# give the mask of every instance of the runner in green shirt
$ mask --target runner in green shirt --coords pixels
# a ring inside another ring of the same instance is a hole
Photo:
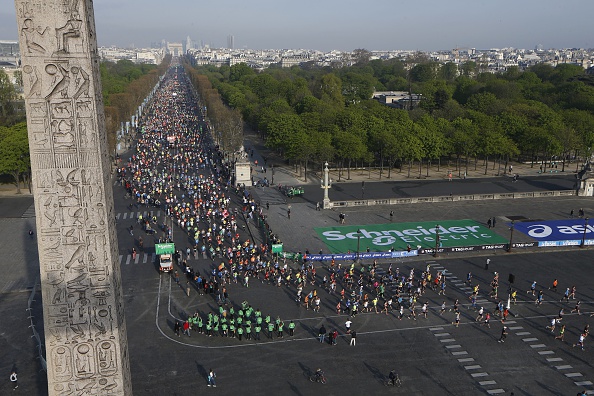
[[[278,337],[283,338],[283,330],[284,324],[281,319],[278,325]]]

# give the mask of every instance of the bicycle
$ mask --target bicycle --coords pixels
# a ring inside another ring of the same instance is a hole
[[[313,374],[315,375],[311,375],[309,379],[310,379],[311,382],[318,382],[322,384],[326,384],[327,382],[325,375],[319,375]]]
[[[389,378],[384,381],[384,386],[393,386],[400,387],[402,384],[402,382],[398,374],[396,374],[396,378],[392,379],[389,379]]]

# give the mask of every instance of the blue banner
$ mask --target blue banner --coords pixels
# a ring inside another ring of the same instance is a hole
[[[544,221],[522,222],[514,223],[514,229],[534,239],[539,242],[539,246],[556,246],[577,245],[581,244],[582,240],[586,238],[586,244],[590,244],[590,240],[594,237],[594,226],[590,224],[584,219],[570,219],[566,220],[554,220]],[[557,244],[548,244],[540,242],[551,242],[553,241],[564,242]],[[507,224],[511,227],[511,222]]]

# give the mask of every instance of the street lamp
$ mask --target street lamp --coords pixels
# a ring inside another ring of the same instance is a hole
[[[361,236],[359,228],[357,231],[357,253],[356,258],[357,256],[356,262],[359,263],[360,261],[360,238]]]
[[[587,216],[585,219],[584,231],[582,237],[582,239],[580,247],[583,248],[585,247],[585,239],[587,231],[589,218]]]
[[[361,187],[362,189],[362,200],[364,197],[365,185],[365,181],[362,181]]]
[[[271,170],[272,174],[271,181],[271,185],[274,185],[274,172],[275,174],[274,168],[274,164],[271,164]]]
[[[436,242],[435,246],[434,257],[438,257],[439,239],[440,241],[439,232],[439,225],[436,225],[435,227],[435,231],[436,239],[435,237]]]
[[[510,252],[512,251],[513,240],[514,224],[514,220],[512,220],[512,222],[510,226],[510,239],[508,249],[507,251]]]

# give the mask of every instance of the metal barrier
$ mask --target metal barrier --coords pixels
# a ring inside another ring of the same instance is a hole
[[[26,309],[29,313],[30,324],[29,328],[31,328],[33,333],[32,338],[36,339],[39,358],[42,369],[47,372],[47,364],[46,360],[43,355],[43,345],[40,338],[39,334],[37,331],[33,322],[33,316],[31,313],[32,308],[32,304],[35,300],[34,297],[36,293],[37,289],[37,284],[40,283],[40,277],[38,277],[34,284],[33,288],[28,300],[28,308]]]
[[[379,199],[344,201],[332,201],[330,207],[353,207],[383,205],[392,205],[421,203],[444,202],[469,201],[490,200],[513,199],[570,196],[578,195],[575,190],[562,190],[558,191],[521,192],[513,193],[478,194],[470,195],[461,195],[445,196],[423,197],[399,198]]]

